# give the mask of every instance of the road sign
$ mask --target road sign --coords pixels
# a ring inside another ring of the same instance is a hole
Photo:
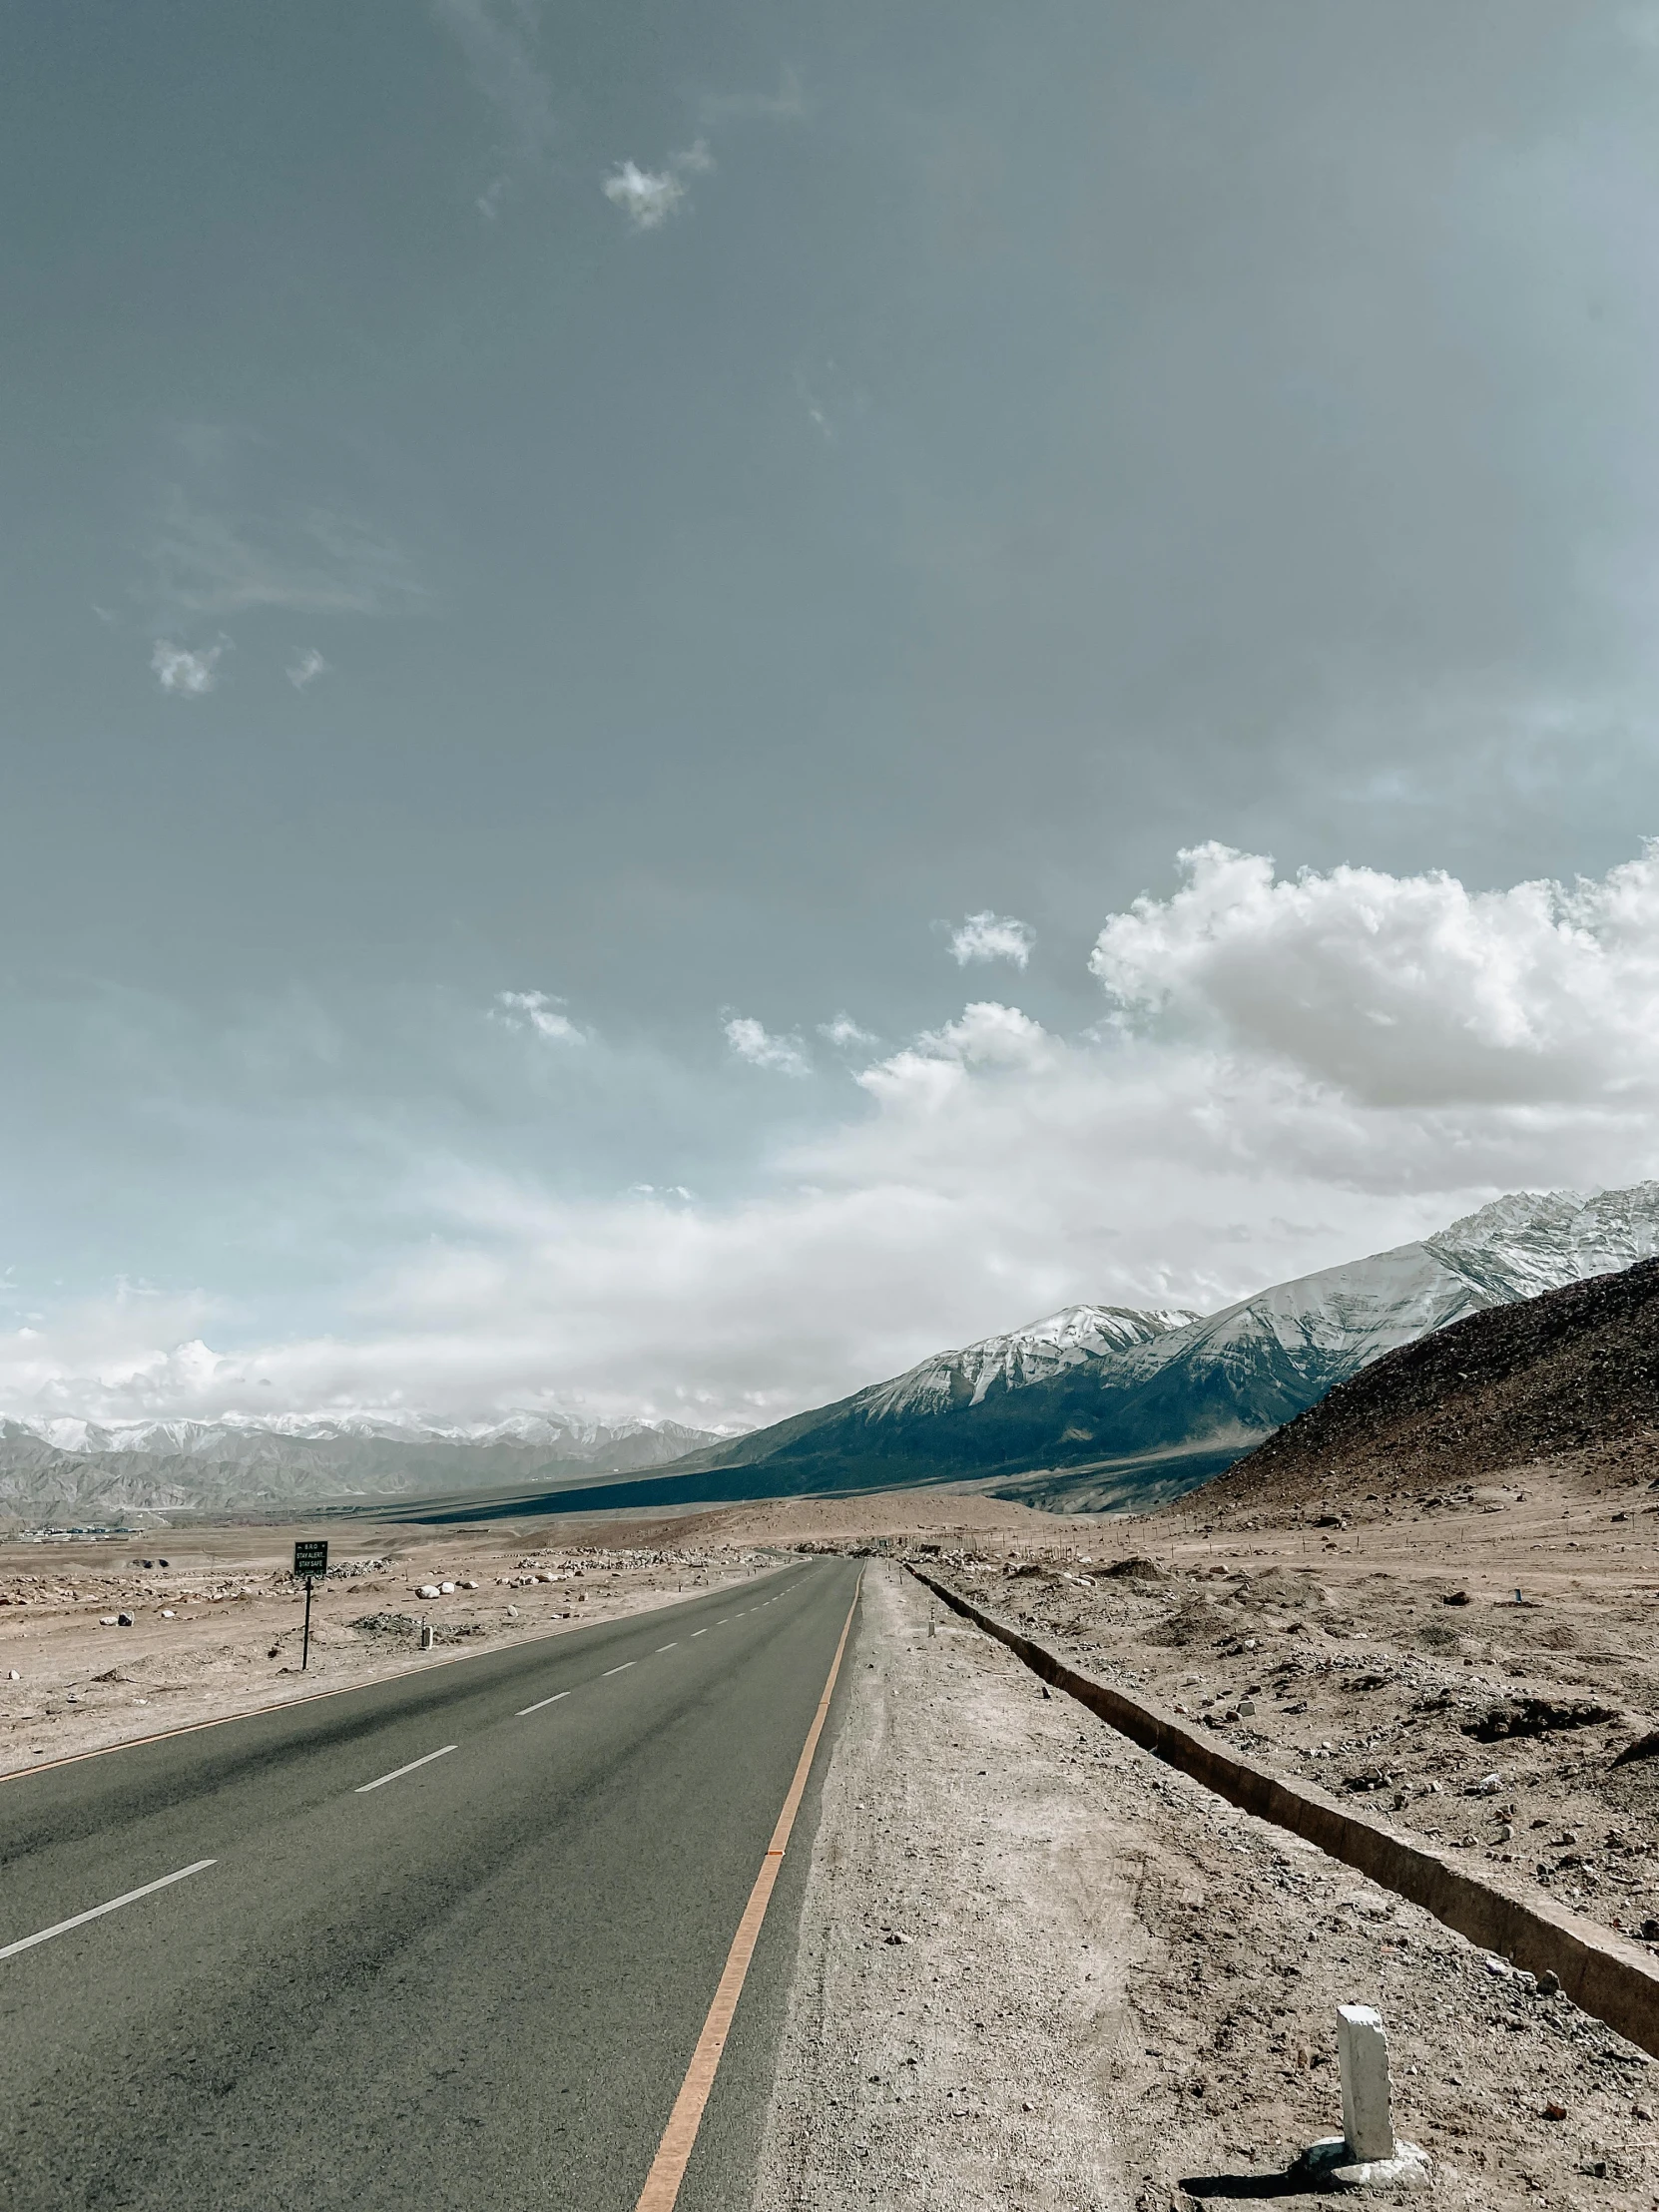
[[[293,1551],[293,1573],[296,1578],[303,1577],[305,1585],[305,1605],[301,1669],[307,1671],[311,1599],[313,1578],[322,1578],[326,1574],[328,1545],[326,1540],[295,1540]]]

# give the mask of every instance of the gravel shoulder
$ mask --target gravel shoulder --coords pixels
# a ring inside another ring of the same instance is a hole
[[[1460,2209],[1591,2203],[1648,2212],[1659,2196],[1659,2142],[1651,2061],[1558,1995],[1546,1997],[1427,1917],[1296,1840],[1233,1810],[1040,1685],[1002,1646],[944,1615],[897,1565],[871,1561],[846,1717],[830,1761],[803,1911],[799,1969],[767,2127],[755,2212],[807,2212],[911,2201],[948,2212],[1163,2212],[1197,2197],[1273,2194],[1271,2179],[1306,2142],[1341,2129],[1333,2018],[1338,2002],[1377,2003],[1391,2031],[1397,2128],[1435,2159],[1435,2203]]]

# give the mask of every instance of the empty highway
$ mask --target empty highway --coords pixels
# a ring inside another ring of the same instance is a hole
[[[630,1619],[431,1667],[387,1682],[0,1781],[0,2200],[22,2212],[133,2206],[175,2212],[398,2212],[484,2206],[491,2212],[634,2212],[683,2085],[822,1702],[857,1585],[850,1562],[810,1562]],[[819,1777],[839,1712],[834,1700],[678,2197],[683,2212],[730,2212],[746,2201],[789,1979]],[[657,2174],[653,2206],[673,2201],[673,2178]]]

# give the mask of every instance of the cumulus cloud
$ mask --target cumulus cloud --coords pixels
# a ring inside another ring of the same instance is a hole
[[[936,1030],[923,1032],[911,1045],[863,1070],[856,1079],[868,1093],[887,1102],[931,1106],[966,1085],[975,1070],[990,1068],[1015,1069],[1032,1076],[1054,1069],[1060,1044],[1020,1010],[990,1000],[967,1004],[960,1018]]]
[[[155,642],[150,665],[164,691],[177,696],[193,698],[205,696],[215,690],[219,681],[218,665],[227,649],[226,640],[207,648],[192,650],[168,640],[159,639]]]
[[[313,648],[299,650],[284,670],[287,679],[295,689],[302,692],[322,675],[329,672],[329,665],[319,651]]]
[[[1278,879],[1271,860],[1211,842],[1180,854],[1184,882],[1167,900],[1144,897],[1101,929],[1090,963],[1124,1022],[1172,1026],[1284,1066],[1370,1106],[1615,1103],[1659,1078],[1659,843],[1595,881],[1536,881],[1475,893],[1444,872],[1402,877],[1351,866]]]
[[[633,230],[644,232],[659,229],[687,198],[689,178],[712,171],[715,165],[707,144],[701,138],[690,148],[671,157],[663,170],[656,172],[642,170],[633,160],[622,161],[602,183],[605,196],[627,216]]]
[[[724,1031],[733,1053],[751,1065],[795,1076],[803,1076],[810,1072],[810,1062],[798,1037],[774,1035],[768,1032],[760,1021],[752,1017],[733,1016],[725,1020]]]
[[[987,909],[968,917],[950,933],[950,949],[959,965],[1005,959],[1022,969],[1026,966],[1035,941],[1035,933],[1028,924],[1016,918],[999,916]]]
[[[586,1042],[584,1032],[560,1010],[566,1002],[538,991],[522,992],[505,991],[497,993],[492,1014],[506,1025],[561,1043]]]

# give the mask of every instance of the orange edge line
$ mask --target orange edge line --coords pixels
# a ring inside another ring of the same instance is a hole
[[[861,1590],[861,1571],[823,1692],[778,1823],[737,1930],[703,2028],[636,2207],[636,2212],[672,2212],[688,2165],[793,1825],[804,1796]]]

